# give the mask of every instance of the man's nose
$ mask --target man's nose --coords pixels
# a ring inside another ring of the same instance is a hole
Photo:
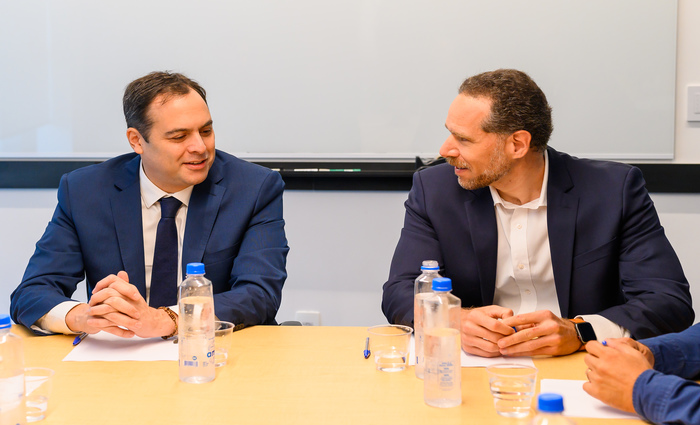
[[[438,153],[443,157],[455,157],[459,156],[459,151],[454,141],[454,137],[450,134],[441,147]]]

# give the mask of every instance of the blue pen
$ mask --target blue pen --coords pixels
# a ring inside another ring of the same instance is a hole
[[[370,338],[368,337],[367,336],[366,341],[365,348],[363,352],[365,360],[369,358],[371,353],[369,349],[369,344]]]
[[[88,336],[88,334],[83,332],[75,338],[73,342],[73,346],[75,346],[77,345],[84,339]]]
[[[602,341],[602,345],[607,346],[607,341],[603,340],[605,341]]]

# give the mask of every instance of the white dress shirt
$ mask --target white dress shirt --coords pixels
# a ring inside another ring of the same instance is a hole
[[[547,309],[560,318],[561,311],[559,306],[553,272],[547,224],[547,186],[549,174],[549,163],[548,156],[545,152],[545,171],[539,198],[522,205],[517,205],[502,199],[497,190],[489,186],[493,200],[497,219],[498,241],[496,280],[494,299],[494,304],[512,309],[515,315]],[[577,316],[592,324],[599,340],[608,338],[628,336],[630,332],[600,315]]]
[[[178,236],[178,264],[182,263],[182,246],[184,238],[187,210],[193,187],[193,185],[181,191],[172,194],[165,192],[156,186],[146,175],[141,164],[139,168],[140,172],[141,211],[143,231],[145,269],[146,303],[149,299],[150,286],[157,228],[161,213],[159,200],[163,197],[170,196],[177,198],[182,204],[175,217]],[[52,308],[48,313],[40,318],[32,328],[36,330],[53,333],[76,333],[69,329],[65,321],[67,313],[80,302],[75,301],[65,301]],[[182,280],[182,267],[178,267],[178,282]],[[115,274],[120,270],[114,270]]]

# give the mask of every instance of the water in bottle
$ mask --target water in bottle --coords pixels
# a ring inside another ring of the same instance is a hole
[[[434,260],[427,260],[422,262],[421,271],[423,273],[416,278],[414,288],[414,331],[415,353],[415,365],[414,369],[416,377],[423,379],[424,375],[424,359],[423,314],[423,303],[426,298],[432,296],[432,282],[434,278],[441,277],[438,272],[439,270],[438,262]]]
[[[5,425],[25,425],[26,419],[24,392],[24,363],[22,342],[21,338],[11,333],[11,323],[9,315],[0,315],[0,424]]]
[[[215,377],[215,355],[214,348],[215,344],[214,319],[215,315],[214,308],[212,283],[204,277],[204,263],[188,263],[187,268],[187,277],[179,286],[178,297],[179,313],[178,324],[179,370],[180,381],[191,383],[203,383],[212,381]]]
[[[538,413],[530,424],[535,425],[574,425],[574,422],[563,415],[563,398],[561,395],[553,393],[543,393],[538,396]]]
[[[424,385],[424,399],[427,405],[437,407],[454,407],[462,404],[461,381],[461,352],[460,317],[461,301],[457,297],[450,293],[452,286],[450,278],[433,278],[432,287],[434,294],[424,300],[423,309],[424,354],[425,358]]]

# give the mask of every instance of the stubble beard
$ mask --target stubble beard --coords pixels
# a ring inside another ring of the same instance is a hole
[[[461,176],[457,176],[458,182],[461,187],[467,190],[476,190],[488,186],[497,181],[509,173],[513,164],[506,156],[502,145],[499,145],[492,153],[490,159],[488,168],[480,174],[471,178],[465,178]],[[466,164],[455,158],[447,158],[446,161],[449,164],[458,168],[466,168]]]

